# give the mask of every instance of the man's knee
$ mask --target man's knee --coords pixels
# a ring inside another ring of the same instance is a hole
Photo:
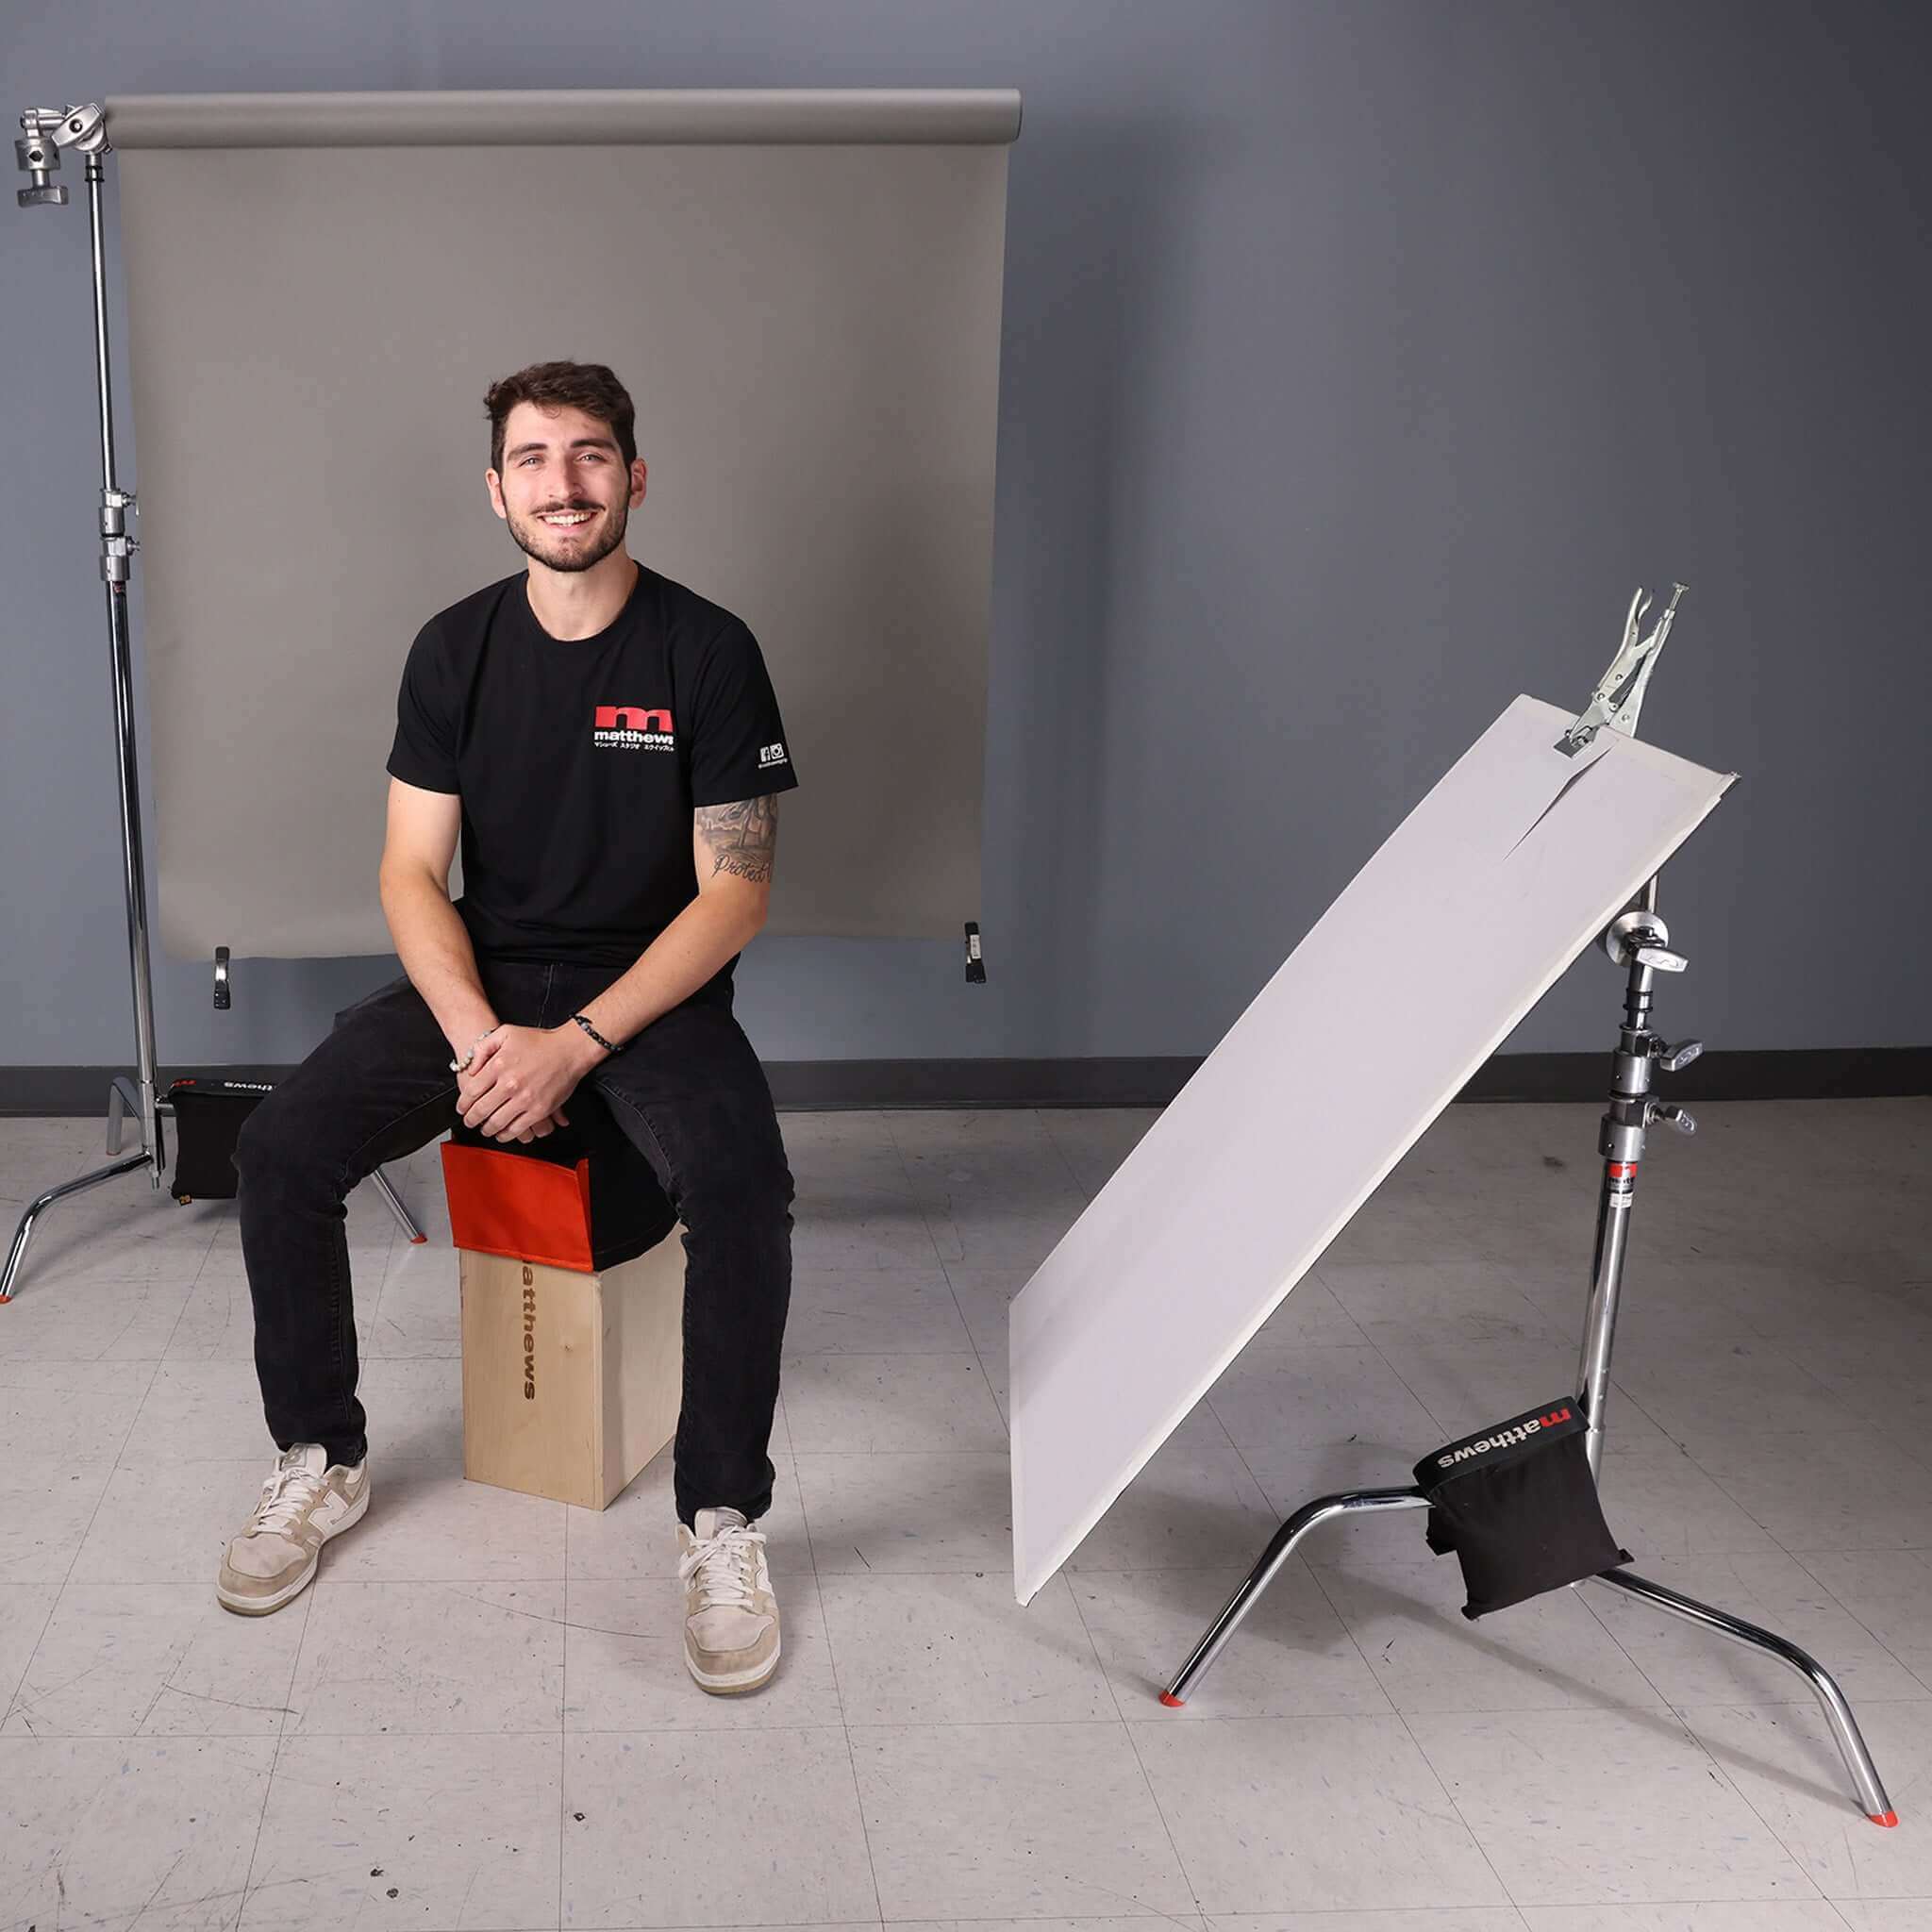
[[[755,1144],[713,1156],[703,1172],[685,1174],[678,1212],[688,1229],[703,1224],[728,1226],[735,1223],[749,1227],[781,1227],[789,1224],[790,1209],[795,1194],[794,1183],[782,1151]]]
[[[272,1173],[306,1172],[325,1163],[332,1155],[301,1093],[285,1085],[269,1093],[249,1112],[239,1130],[231,1160],[238,1173],[259,1176]]]

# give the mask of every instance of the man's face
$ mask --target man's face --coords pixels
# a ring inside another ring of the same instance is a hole
[[[538,562],[560,574],[587,571],[616,549],[625,537],[629,507],[643,500],[646,466],[640,459],[627,471],[608,425],[578,408],[521,402],[514,406],[505,426],[503,470],[487,472],[492,501],[520,548]]]

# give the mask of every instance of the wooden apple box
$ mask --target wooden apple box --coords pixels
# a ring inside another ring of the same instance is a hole
[[[441,1146],[453,1243],[459,1252],[464,1474],[470,1480],[597,1509],[605,1507],[675,1435],[681,1401],[684,1258],[680,1224],[642,1252],[599,1267],[592,1240],[591,1159],[572,1165],[452,1139]]]

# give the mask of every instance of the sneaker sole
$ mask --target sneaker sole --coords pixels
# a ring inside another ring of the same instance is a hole
[[[227,1591],[218,1578],[215,1592],[218,1602],[225,1608],[242,1615],[264,1615],[285,1607],[311,1582],[318,1571],[321,1549],[328,1541],[358,1523],[366,1512],[371,1491],[366,1483],[362,1493],[341,1523],[325,1533],[309,1562],[294,1580],[271,1596],[244,1596]]]
[[[765,1663],[749,1671],[733,1674],[708,1674],[702,1671],[687,1652],[685,1658],[689,1673],[703,1690],[713,1695],[741,1694],[758,1689],[770,1679],[775,1670],[782,1649],[782,1638]]]

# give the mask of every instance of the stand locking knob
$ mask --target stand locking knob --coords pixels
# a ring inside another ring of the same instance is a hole
[[[1701,1041],[1690,1040],[1674,1046],[1666,1048],[1657,1062],[1661,1072],[1675,1073],[1700,1057],[1705,1048]]]
[[[1696,1132],[1696,1119],[1683,1107],[1674,1103],[1653,1101],[1646,1107],[1646,1125],[1659,1122],[1687,1136]]]

